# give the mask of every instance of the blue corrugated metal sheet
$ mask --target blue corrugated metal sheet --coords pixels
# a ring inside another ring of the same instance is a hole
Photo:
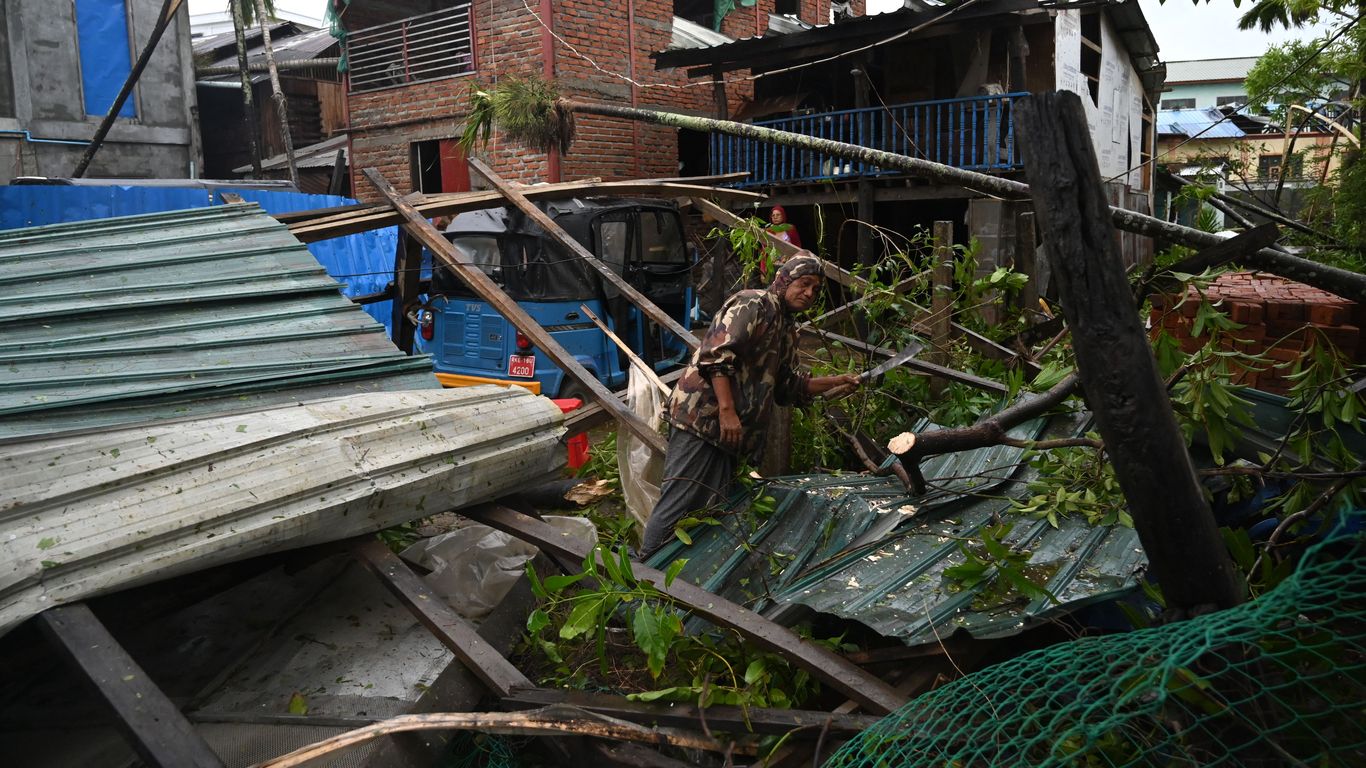
[[[1090,526],[1083,521],[1064,519],[1056,530],[1046,520],[1017,519],[1005,542],[1032,555],[1027,567],[1031,579],[1044,586],[1059,599],[1020,600],[997,605],[982,605],[983,589],[961,589],[942,575],[945,569],[966,560],[959,545],[1007,513],[1012,499],[1021,497],[1032,470],[1021,466],[1023,449],[1006,446],[993,447],[935,457],[921,464],[932,490],[922,497],[910,497],[896,478],[820,475],[777,479],[764,488],[779,501],[771,517],[755,524],[744,500],[718,526],[693,528],[693,546],[674,542],[650,559],[650,565],[663,566],[679,557],[689,559],[680,576],[776,619],[800,615],[800,606],[861,622],[883,635],[914,645],[933,642],[961,628],[982,639],[1010,635],[1096,601],[1112,598],[1134,588],[1147,562],[1133,529],[1119,526]],[[1031,422],[1012,430],[1011,436],[1023,439],[1083,432],[1087,422],[1083,416]]]
[[[1216,108],[1159,110],[1157,119],[1158,135],[1173,135],[1206,138],[1240,138],[1247,134]]]
[[[122,423],[149,418],[197,416],[307,398],[363,392],[438,387],[427,358],[405,356],[390,343],[382,327],[340,294],[339,286],[287,229],[252,203],[49,226],[0,232],[0,363],[8,372],[0,384],[0,437]]]
[[[336,196],[262,190],[117,185],[101,186],[25,186],[0,186],[0,230],[65,223],[112,217],[164,212],[224,204],[222,194],[225,190],[257,204],[269,213],[275,214],[354,204],[354,200]],[[310,243],[307,248],[332,277],[343,285],[345,296],[356,296],[380,292],[391,279],[397,240],[397,228],[388,227],[362,233]],[[391,321],[391,301],[366,306],[366,311],[389,330]]]

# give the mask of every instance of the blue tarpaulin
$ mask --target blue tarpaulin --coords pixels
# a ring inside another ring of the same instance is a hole
[[[75,12],[84,103],[86,114],[97,116],[106,115],[131,71],[132,61],[129,40],[128,15],[124,0],[75,0]],[[117,115],[127,118],[136,117],[135,99],[129,96]]]
[[[123,186],[63,186],[17,185],[0,187],[0,230],[139,214],[163,212],[223,204],[222,190],[195,188]],[[333,278],[344,285],[344,294],[350,297],[382,291],[392,277],[397,239],[397,227],[386,228],[307,244],[308,249]],[[355,200],[337,196],[235,188],[228,190],[248,202],[255,202],[270,214],[355,204]],[[392,332],[391,301],[366,305],[365,310]]]

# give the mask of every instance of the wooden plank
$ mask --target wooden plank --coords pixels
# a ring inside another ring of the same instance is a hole
[[[728,188],[668,182],[582,182],[529,187],[522,191],[533,200],[553,200],[584,196],[713,198],[735,204],[753,204],[765,199],[765,195]],[[363,205],[314,210],[290,215],[287,219],[290,231],[302,242],[306,243],[402,224],[403,218],[384,205],[367,206]],[[494,191],[428,195],[424,202],[416,203],[405,197],[426,218],[447,215],[453,216],[468,211],[504,206],[504,196]]]
[[[745,608],[682,579],[678,579],[666,586],[663,572],[633,562],[633,572],[636,578],[649,582],[697,615],[719,626],[733,629],[755,645],[779,654],[848,698],[853,699],[873,713],[889,713],[904,704],[906,699],[896,694],[892,687],[836,654]],[[560,557],[581,561],[587,557],[588,551],[565,537],[556,529],[543,522],[503,507],[487,504],[461,510],[462,515],[518,537]]]
[[[117,716],[117,726],[141,758],[149,765],[168,768],[222,768],[223,763],[178,709],[119,644],[83,602],[48,609],[38,616],[39,625],[68,662],[84,675]]]
[[[513,187],[485,163],[476,158],[469,158],[467,162],[471,168],[491,183],[503,197],[543,230],[548,235],[571,253],[579,257],[652,321],[681,340],[694,350],[700,345],[696,337],[623,278],[604,261],[591,253],[518,190]]]
[[[418,300],[421,271],[422,244],[404,232],[400,232],[396,248],[393,285],[394,289],[392,312],[391,316],[392,340],[399,349],[409,354],[413,354],[416,328],[408,319],[407,312],[411,304],[415,304]]]
[[[928,320],[931,330],[932,360],[941,366],[949,361],[948,354],[952,329],[952,303],[954,266],[952,244],[952,221],[934,221],[933,226],[933,272],[931,296],[931,313]]]
[[[708,728],[731,733],[784,734],[794,731],[793,738],[817,738],[820,728],[826,728],[831,733],[857,733],[878,722],[881,718],[870,715],[840,714],[818,711],[713,705],[701,710],[695,703],[667,702],[637,702],[616,695],[570,690],[535,688],[515,692],[501,702],[508,709],[530,709],[557,704],[566,704],[588,711],[644,725],[657,725],[680,728],[699,728],[704,718]]]
[[[670,388],[663,383],[655,371],[630,349],[628,345],[615,333],[585,304],[581,304],[580,309],[627,357],[630,362],[647,377],[650,383],[657,387],[666,398],[670,395]]]
[[[1035,217],[1033,212],[1021,212],[1016,218],[1016,237],[1014,270],[1027,276],[1028,280],[1018,294],[1018,306],[1030,317],[1039,311],[1036,254]]]
[[[936,377],[960,383],[997,394],[1009,394],[1009,389],[1006,385],[970,374],[915,358],[905,361],[901,366]],[[888,358],[898,353],[894,350],[880,347],[849,337],[828,331],[823,331],[812,328],[802,328],[801,332],[811,336],[836,341],[850,348]]]
[[[1244,589],[1227,552],[1192,463],[1134,303],[1119,251],[1083,107],[1076,93],[1043,93],[1022,98],[1015,113],[1037,220],[1058,283],[1062,309],[1071,333],[1080,378],[1140,538],[1170,608],[1189,610],[1206,607],[1225,608],[1242,602]]]
[[[385,587],[409,608],[422,624],[428,628],[456,657],[492,691],[501,697],[506,697],[516,689],[535,687],[532,682],[477,633],[476,628],[452,609],[437,595],[401,560],[381,541],[373,539],[355,547],[351,550],[366,567],[380,577]]]
[[[705,213],[730,228],[742,227],[749,228],[750,223],[711,201],[693,197],[693,202]],[[828,261],[822,260],[826,277],[847,287],[861,291],[867,287],[867,281]],[[758,227],[757,232],[769,246],[773,247],[786,259],[797,253],[801,249],[786,241],[775,237],[765,229]]]
[[[403,228],[427,247],[442,264],[525,335],[563,370],[581,384],[589,394],[624,426],[661,454],[665,453],[666,443],[662,436],[637,416],[595,377],[588,371],[494,282],[411,205],[404,201],[393,187],[374,168],[366,168],[363,174],[390,202],[404,219]]]

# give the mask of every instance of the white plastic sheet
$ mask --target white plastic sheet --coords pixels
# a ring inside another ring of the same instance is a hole
[[[626,430],[619,430],[617,436],[617,457],[621,486],[626,506],[631,515],[643,528],[659,498],[664,458]],[[660,409],[664,396],[643,372],[632,366],[629,374],[627,407],[657,431],[661,423]]]
[[[512,536],[481,524],[473,524],[466,527],[417,542],[400,553],[403,559],[432,570],[424,579],[428,585],[461,615],[472,620],[484,618],[499,604],[524,572],[525,566],[539,551],[536,547]],[[594,524],[585,518],[564,516],[546,516],[545,522],[564,532],[587,548],[596,543],[597,535]]]

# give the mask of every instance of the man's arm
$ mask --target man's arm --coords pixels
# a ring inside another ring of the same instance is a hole
[[[843,374],[834,376],[813,377],[808,379],[806,385],[806,394],[810,397],[826,394],[833,390],[846,388],[851,391],[861,385],[862,380],[858,374]],[[839,395],[847,394],[846,391],[840,391]]]
[[[735,408],[730,377],[718,374],[713,376],[710,380],[717,400],[719,413],[720,438],[723,446],[732,450],[738,448],[743,434],[742,426]]]

